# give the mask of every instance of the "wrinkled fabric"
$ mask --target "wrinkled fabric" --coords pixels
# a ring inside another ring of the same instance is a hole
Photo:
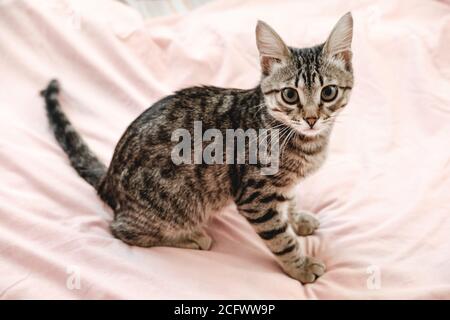
[[[213,299],[293,299],[450,298],[450,5],[436,1],[367,0],[363,1],[217,1],[183,15],[144,20],[131,8],[114,1],[6,0],[0,4],[0,298],[5,299],[23,298],[104,299],[134,298]],[[116,143],[130,122],[159,98],[183,87],[202,84],[230,87],[251,88],[260,77],[254,30],[257,19],[267,21],[291,46],[310,46],[324,41],[339,17],[351,9],[354,17],[354,58],[355,84],[350,102],[337,121],[331,140],[329,157],[323,168],[300,184],[297,194],[300,206],[316,213],[322,225],[314,235],[300,239],[305,254],[313,255],[327,263],[327,272],[315,284],[303,285],[284,274],[264,244],[232,206],[227,207],[212,220],[208,231],[216,240],[210,252],[161,247],[147,248],[131,247],[112,237],[108,227],[113,212],[99,200],[93,189],[75,173],[49,129],[42,100],[37,92],[56,76],[63,86],[61,97],[63,109],[92,149],[105,163],[109,162]]]

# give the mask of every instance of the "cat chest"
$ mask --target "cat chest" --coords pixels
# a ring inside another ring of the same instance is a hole
[[[307,176],[311,174],[320,168],[323,164],[326,158],[326,153],[324,150],[314,155],[304,155],[301,162],[302,164],[301,168],[302,174],[303,176]]]
[[[294,155],[283,161],[280,167],[282,173],[292,175],[297,177],[295,178],[302,178],[307,176],[313,173],[320,168],[323,164],[326,158],[326,150],[321,150],[313,154],[301,153]]]

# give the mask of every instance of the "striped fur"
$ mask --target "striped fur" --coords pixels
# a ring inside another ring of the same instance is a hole
[[[107,169],[88,148],[62,112],[57,97],[60,86],[53,80],[42,93],[45,100],[49,121],[58,142],[66,153],[78,174],[95,187],[99,195],[115,212],[111,232],[127,244],[146,247],[163,246],[208,250],[212,244],[212,238],[203,230],[213,214],[233,200],[241,213],[253,227],[256,233],[273,253],[283,270],[292,277],[304,283],[312,282],[325,271],[324,264],[313,258],[302,255],[296,234],[309,236],[318,226],[318,222],[313,216],[299,211],[293,206],[292,191],[299,181],[319,168],[325,159],[328,141],[337,112],[347,104],[353,83],[349,37],[351,29],[351,15],[342,18],[326,43],[310,48],[300,49],[287,47],[273,29],[260,21],[257,30],[257,41],[261,59],[262,77],[260,83],[254,88],[246,90],[211,87],[194,87],[181,90],[157,102],[131,123],[116,146],[112,161]],[[227,129],[260,129],[281,128],[281,154],[278,172],[271,176],[260,175],[264,164],[189,164],[174,165],[170,153],[177,143],[170,139],[174,129],[185,128],[194,136],[193,121],[202,121],[203,130],[216,128],[225,136]],[[281,96],[285,87],[295,88],[299,96],[298,104],[290,105],[284,103]],[[330,84],[340,89],[334,102],[321,101],[321,89]],[[313,127],[305,123],[314,117]]]
[[[56,80],[52,80],[44,91],[40,91],[45,100],[47,115],[55,136],[62,149],[67,153],[71,164],[82,178],[83,177],[88,183],[97,188],[99,182],[106,172],[106,168],[90,150],[76,131],[61,109],[61,107],[57,99],[60,89],[59,84]]]

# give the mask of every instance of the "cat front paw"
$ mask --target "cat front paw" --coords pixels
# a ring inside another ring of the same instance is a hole
[[[315,230],[319,227],[320,224],[318,219],[313,216],[312,214],[305,211],[301,211],[299,212],[295,212],[291,213],[291,223],[294,230],[297,235],[303,236],[307,236],[313,234]]]
[[[286,270],[289,275],[293,278],[300,281],[302,284],[312,283],[319,277],[325,273],[326,267],[324,263],[317,259],[307,256],[302,258],[299,264],[294,266],[291,270]]]

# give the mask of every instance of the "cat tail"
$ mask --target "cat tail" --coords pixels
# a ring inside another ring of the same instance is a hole
[[[39,93],[44,97],[49,122],[57,141],[67,155],[73,168],[77,171],[77,173],[97,190],[101,179],[106,173],[107,168],[92,152],[74,128],[62,110],[58,98],[60,88],[58,80],[52,80],[45,89]]]

